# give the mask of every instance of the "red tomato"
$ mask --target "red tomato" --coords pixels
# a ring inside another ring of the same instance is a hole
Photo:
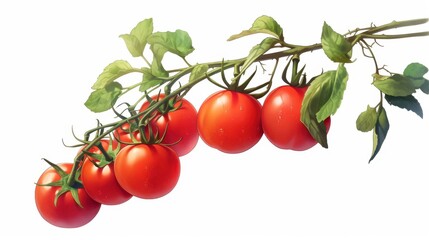
[[[92,161],[100,164],[100,161],[89,156],[84,160],[84,162],[81,171],[81,175],[82,183],[86,191],[91,198],[98,202],[102,204],[109,205],[115,205],[123,203],[129,200],[132,196],[121,187],[117,181],[114,170],[114,161],[100,168],[95,165]],[[104,138],[101,142],[104,149],[107,150],[109,147],[109,140]],[[93,147],[88,151],[97,154],[102,154],[100,150],[96,147]],[[118,143],[113,140],[112,143],[112,151],[118,147]]]
[[[136,145],[130,145],[120,150],[114,162],[114,170],[119,184],[128,192],[134,196],[145,199],[153,199],[161,197],[169,193],[177,184],[180,174],[180,161],[176,153],[171,148],[157,144],[140,144]]]
[[[308,87],[298,88],[300,87],[284,86],[280,86],[268,94],[264,102],[262,109],[262,124],[265,135],[270,142],[279,148],[284,149],[289,149],[299,151],[307,150],[317,144],[317,142],[311,135],[300,119],[300,112],[304,95]],[[324,123],[328,132],[329,130],[331,121],[329,116],[324,122]]]
[[[209,146],[226,153],[238,153],[246,151],[255,145],[261,138],[263,134],[261,123],[261,105],[258,100],[247,94],[228,90],[223,90],[209,96],[202,104],[198,112],[197,121],[197,126],[202,140]]]
[[[74,200],[70,191],[63,194],[58,198],[56,206],[54,204],[54,200],[57,193],[61,188],[60,186],[41,186],[38,184],[48,184],[54,182],[59,181],[62,177],[51,167],[44,171],[38,180],[35,190],[35,202],[38,210],[42,217],[49,223],[58,227],[69,228],[73,228],[80,227],[90,222],[99,212],[101,204],[93,200],[82,187],[77,190],[79,199],[82,206],[81,208]],[[57,165],[67,173],[70,173],[72,168],[73,164],[69,163],[63,163]]]
[[[114,130],[113,134],[115,138],[121,142],[120,145],[121,148],[126,147],[128,142],[128,144],[133,143],[133,139],[139,141],[140,139],[140,134],[138,130],[136,129],[132,129],[130,123],[124,123],[122,126]]]
[[[159,112],[150,122],[151,128],[161,136],[165,133],[164,138],[161,143],[167,145],[175,151],[179,156],[183,156],[189,153],[197,144],[199,137],[197,126],[197,112],[193,105],[187,100],[182,98],[175,103],[174,107],[179,108],[161,115]],[[165,98],[165,94],[161,94],[158,96],[153,96],[152,99],[156,101],[157,99],[161,100]],[[149,107],[149,102],[145,102],[140,109],[140,113]]]

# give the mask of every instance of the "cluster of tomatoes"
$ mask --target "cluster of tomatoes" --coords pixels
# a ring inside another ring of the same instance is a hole
[[[286,85],[277,88],[269,93],[263,103],[248,94],[230,90],[221,90],[211,95],[203,102],[198,112],[190,102],[183,98],[173,102],[173,110],[164,112],[155,112],[155,117],[150,118],[147,129],[143,131],[134,128],[132,123],[126,123],[113,131],[113,138],[101,140],[99,144],[86,151],[80,165],[75,181],[70,181],[70,173],[74,165],[72,163],[52,164],[40,177],[36,185],[35,196],[36,204],[40,214],[48,222],[59,227],[73,228],[82,226],[90,222],[99,212],[101,205],[116,205],[124,203],[133,197],[145,199],[155,199],[164,196],[173,190],[177,183],[180,175],[180,157],[192,151],[200,137],[209,146],[226,153],[240,153],[252,148],[261,138],[263,134],[278,148],[302,151],[310,148],[317,143],[300,120],[300,111],[304,95],[307,87],[295,87]],[[144,139],[154,135],[161,140],[146,144]],[[148,101],[140,107],[140,112],[147,110],[151,105]],[[163,100],[166,96],[161,94],[152,98],[153,102]],[[330,118],[326,118],[325,125],[328,130],[330,125]],[[141,133],[148,134],[142,140]]]

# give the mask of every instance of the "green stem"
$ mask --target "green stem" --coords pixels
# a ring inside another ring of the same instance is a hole
[[[188,67],[192,67],[192,65],[187,61],[185,57],[182,58],[184,61],[188,66]]]
[[[377,61],[375,55],[372,50],[371,46],[364,40],[361,40],[361,41],[366,47],[369,51],[371,55],[372,60],[373,59],[376,70],[375,73],[377,74],[379,73],[379,69]]]
[[[142,56],[143,59],[148,66],[151,67],[151,65],[149,61],[147,60],[145,56]]]
[[[366,34],[361,34],[362,38],[375,39],[394,39],[407,38],[416,37],[429,36],[429,31],[424,31],[426,32],[420,32],[405,34],[386,35],[382,35]]]
[[[390,23],[386,24],[376,27],[371,28],[363,33],[363,34],[367,34],[370,35],[379,32],[387,30],[392,29],[403,27],[413,26],[423,24],[428,22],[429,20],[428,18],[423,18],[421,19],[417,19],[401,21],[394,21]]]
[[[108,124],[104,125],[88,130],[84,135],[89,138],[91,134],[102,129],[105,130],[102,134],[98,135],[86,145],[84,149],[75,158],[74,165],[67,183],[71,186],[74,184],[76,174],[79,169],[80,162],[83,160],[84,152],[87,151],[106,136],[125,123],[141,118],[140,123],[144,123],[144,120],[148,119],[154,111],[171,98],[183,92],[188,92],[191,88],[209,77],[222,72],[223,70],[231,68],[246,61],[247,57],[226,61],[219,61],[206,63],[211,70],[206,75],[187,83],[173,91],[160,101],[157,102],[144,111],[133,115],[127,118]],[[423,36],[429,36],[429,32],[418,32],[405,34],[387,35],[376,35],[375,33],[391,29],[417,25],[426,23],[429,19],[420,19],[401,21],[394,21],[390,23],[376,27],[371,27],[363,29],[357,29],[350,33],[355,33],[355,35],[346,38],[350,43],[355,43],[366,38],[371,39],[392,39],[407,38]],[[265,53],[253,61],[258,62],[269,60],[277,60],[284,57],[295,55],[299,55],[306,52],[311,52],[317,50],[322,49],[322,44],[318,43],[306,46],[291,44],[283,42],[281,45],[289,49],[270,53]],[[185,64],[189,65],[185,68],[174,69],[166,72],[171,73],[177,73],[170,78],[166,78],[158,87],[169,81],[169,87],[184,76],[191,73],[195,66],[190,65],[184,57]],[[139,86],[141,84],[134,84],[126,89],[125,93]],[[152,66],[144,56],[142,57],[148,66]],[[141,69],[135,69],[134,72],[142,72]],[[136,104],[129,107],[135,108]],[[279,48],[274,46],[273,49]],[[140,101],[145,98],[140,98]]]

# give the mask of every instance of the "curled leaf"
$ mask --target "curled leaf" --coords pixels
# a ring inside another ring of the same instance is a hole
[[[251,28],[247,30],[245,30],[238,34],[235,34],[228,38],[228,41],[230,41],[246,36],[258,33],[263,33],[271,35],[277,39],[283,41],[283,30],[281,26],[271,17],[264,15],[256,19],[253,24]]]

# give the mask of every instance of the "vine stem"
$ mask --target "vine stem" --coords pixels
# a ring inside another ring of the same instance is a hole
[[[206,63],[210,70],[204,75],[181,86],[144,111],[133,115],[127,118],[91,129],[86,132],[84,136],[89,136],[93,133],[102,129],[105,130],[102,134],[98,135],[85,146],[76,156],[74,160],[74,164],[67,183],[72,187],[76,180],[75,177],[79,169],[80,162],[83,161],[84,153],[96,144],[102,139],[127,122],[133,121],[139,118],[147,119],[163,104],[171,98],[184,92],[188,92],[191,88],[209,77],[222,72],[222,71],[244,63],[248,57],[233,60],[210,62]],[[429,31],[404,34],[386,35],[375,34],[386,30],[428,23],[428,18],[402,21],[394,21],[387,24],[361,29],[357,29],[347,34],[353,34],[355,35],[345,38],[354,45],[361,40],[366,39],[393,39],[429,36]],[[322,44],[318,43],[305,46],[285,43],[281,46],[288,49],[275,52],[265,53],[258,57],[253,62],[260,62],[270,60],[275,60],[294,55],[298,56],[303,53],[322,49]],[[174,83],[185,75],[190,74],[196,65],[191,65],[184,59],[188,66],[184,68],[175,69],[167,71],[169,73],[177,73],[170,78],[165,79],[158,87],[167,82]],[[141,84],[135,84],[127,88],[127,92],[134,88],[139,87]],[[149,62],[143,55],[143,60],[150,66]],[[144,120],[140,120],[139,125],[144,123]],[[273,46],[273,49],[278,48]],[[142,97],[139,101],[143,99]],[[136,106],[136,104],[131,107]]]

